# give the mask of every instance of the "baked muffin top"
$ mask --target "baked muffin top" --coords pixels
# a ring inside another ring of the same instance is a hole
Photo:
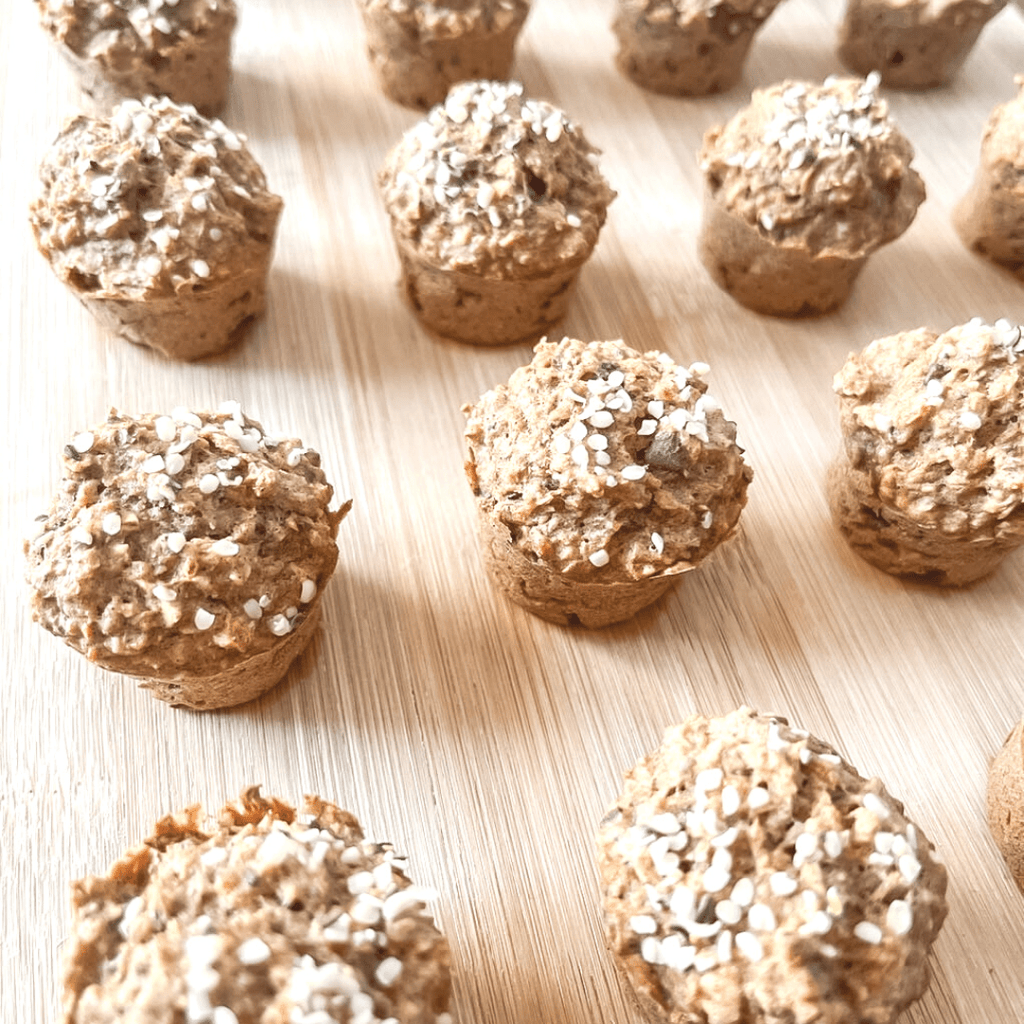
[[[113,411],[102,425],[76,435],[64,450],[62,484],[25,548],[34,619],[69,645],[107,668],[140,676],[209,675],[233,666],[273,646],[297,627],[331,575],[337,560],[336,531],[351,503],[331,512],[332,489],[320,467],[320,456],[294,439],[275,439],[231,401],[214,413],[197,414],[184,409],[132,417]]]
[[[755,28],[772,13],[781,0],[618,0],[619,10],[641,18],[653,27],[677,25],[683,27],[697,19],[713,19],[721,14],[723,18],[723,32],[740,33],[744,19],[749,20]]]
[[[302,815],[281,800],[262,798],[255,786],[209,821],[196,806],[158,821],[152,836],[113,865],[106,877],[87,877],[73,883],[73,932],[65,954],[64,1023],[81,1024],[115,1020],[167,1024],[188,1020],[216,1024],[342,1021],[352,1024],[451,1024],[447,1009],[450,985],[448,946],[424,905],[437,894],[409,882],[405,861],[390,845],[367,841],[353,815],[321,799],[307,796]]]
[[[248,251],[264,252],[270,248],[283,201],[267,189],[264,173],[245,145],[245,137],[228,129],[221,121],[205,119],[192,106],[176,104],[166,97],[121,102],[110,117],[94,118],[79,114],[67,122],[41,164],[42,191],[30,206],[30,221],[39,248],[63,283],[93,297],[163,298],[212,286],[235,273],[238,259]]]
[[[529,0],[442,0],[436,3],[429,0],[358,0],[365,11],[385,13],[411,28],[422,41],[455,39],[471,32],[502,32],[514,24],[524,22],[530,6]]]
[[[388,156],[379,176],[379,185],[398,243],[413,247],[418,256],[442,268],[501,280],[537,276],[585,261],[595,245],[609,205],[615,195],[596,166],[597,151],[565,113],[545,101],[524,98],[522,84],[481,81],[453,85],[445,102],[434,107],[423,121],[407,132]]]
[[[736,425],[727,419],[702,378],[707,365],[678,366],[663,352],[638,353],[620,341],[585,342],[568,338],[538,344],[533,361],[466,409],[469,457],[465,469],[482,513],[507,525],[519,550],[571,578],[591,582],[626,581],[682,572],[694,566],[735,530],[752,475],[736,442]]]
[[[976,319],[941,333],[923,327],[874,341],[858,354],[851,354],[833,382],[839,398],[845,448],[852,468],[869,473],[874,487],[884,504],[916,523],[952,534],[967,532],[980,536],[1024,533],[1024,425],[1020,411],[1024,405],[1024,336],[1020,327],[1001,319],[993,326]]]
[[[710,195],[715,201],[780,245],[803,247],[814,254],[862,257],[901,234],[909,226],[926,194],[922,179],[910,165],[914,149],[889,116],[887,103],[877,95],[878,75],[874,73],[863,79],[829,77],[822,86],[789,80],[752,93],[751,103],[723,127],[711,128],[705,136],[699,160]]]
[[[662,745],[627,772],[624,789],[601,825],[598,844],[608,942],[651,1015],[667,1021],[760,1024],[785,1020],[821,1024],[889,1024],[895,1012],[922,994],[929,980],[924,958],[946,915],[946,873],[924,837],[877,779],[865,780],[829,746],[780,720],[741,708],[721,718],[690,717],[666,732]]]

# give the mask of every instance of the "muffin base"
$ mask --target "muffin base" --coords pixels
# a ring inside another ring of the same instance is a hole
[[[877,69],[885,86],[900,89],[928,89],[944,84],[960,69],[984,26],[1003,5],[964,0],[948,4],[938,17],[920,20],[920,5],[894,5],[891,0],[849,0],[845,16],[839,30],[838,55],[845,67],[861,76]]]
[[[953,224],[965,246],[1014,273],[1020,273],[1024,267],[1024,193],[1015,193],[1000,186],[980,168],[971,187],[953,210]]]
[[[249,702],[259,697],[277,684],[310,642],[320,622],[320,600],[309,608],[298,627],[267,650],[248,659],[229,669],[212,675],[188,674],[160,678],[154,677],[140,678],[139,685],[154,697],[175,706],[204,710],[229,707]]]
[[[266,280],[269,258],[268,254],[245,261],[240,258],[237,272],[213,284],[203,283],[191,291],[186,290],[174,295],[134,298],[94,295],[71,287],[82,303],[105,328],[132,343],[155,350],[168,358],[190,361],[224,352],[238,341],[252,321],[264,312],[266,301]]]
[[[1015,727],[990,765],[987,792],[987,819],[990,831],[1019,888],[1024,892],[1024,718]]]
[[[949,535],[937,528],[929,529],[913,526],[886,508],[870,486],[868,475],[851,467],[843,453],[829,468],[827,480],[827,494],[834,521],[854,552],[870,564],[891,575],[947,587],[960,587],[974,584],[996,571],[1006,556],[1019,546],[1019,541],[990,538],[975,539],[970,535]]]
[[[756,312],[781,317],[817,316],[830,312],[845,302],[866,260],[865,255],[850,258],[824,253],[812,253],[805,248],[778,244],[741,218],[728,211],[710,194],[706,194],[699,248],[701,260],[717,284],[742,305]]]
[[[564,575],[526,557],[512,542],[508,527],[481,513],[479,520],[479,533],[483,548],[485,567],[496,586],[512,601],[538,617],[560,625],[579,624],[592,630],[630,619],[647,606],[655,602],[675,584],[682,573],[696,567],[688,565],[670,574],[633,581],[602,583],[585,583],[567,579]]]
[[[457,82],[480,79],[504,81],[509,78],[517,37],[525,20],[525,11],[503,30],[494,31],[482,26],[450,39],[421,39],[409,30],[400,18],[384,10],[367,11],[364,7],[363,14],[369,59],[380,87],[386,96],[394,102],[419,110],[426,110],[444,100],[450,87]]]
[[[499,345],[536,342],[566,315],[581,265],[577,263],[542,277],[513,280],[491,279],[437,267],[419,257],[410,247],[399,242],[398,249],[402,267],[402,287],[409,303],[424,327],[441,337],[478,345]]]
[[[159,52],[161,63],[159,70],[140,53],[137,60],[122,70],[117,70],[96,60],[83,58],[63,44],[58,48],[73,72],[93,114],[109,115],[117,104],[128,98],[140,99],[148,95],[166,95],[179,104],[192,104],[203,116],[212,117],[222,110],[226,103],[231,71],[231,44],[234,19],[204,34],[183,36],[175,45]]]

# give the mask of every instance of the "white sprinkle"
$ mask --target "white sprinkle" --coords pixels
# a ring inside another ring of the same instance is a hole
[[[651,539],[652,546],[659,555],[663,553],[665,545],[664,540],[661,534],[656,532],[652,532]]]
[[[741,907],[731,900],[727,899],[717,903],[715,909],[716,917],[726,925],[734,925],[739,923],[743,916],[743,911]]]
[[[300,595],[300,603],[306,604],[313,600],[317,592],[316,583],[311,579],[305,579],[302,584]]]
[[[640,948],[641,956],[644,961],[655,965],[660,964],[662,960],[661,943],[655,936],[647,936],[641,941]]]
[[[165,468],[164,460],[162,456],[158,454],[151,456],[144,461],[141,468],[143,472],[151,474],[163,472]]]
[[[769,792],[764,788],[759,786],[751,789],[747,796],[747,804],[751,810],[758,810],[766,806],[769,801]]]
[[[180,553],[183,549],[186,543],[186,539],[185,535],[179,532],[175,532],[167,535],[166,541],[169,550],[173,553]]]
[[[85,546],[89,546],[93,544],[93,536],[87,529],[80,525],[73,527],[70,536],[72,542]]]
[[[785,872],[774,872],[769,879],[769,885],[771,890],[774,895],[782,897],[792,895],[798,888],[798,880]]]
[[[154,598],[161,602],[170,602],[176,600],[178,592],[162,584],[153,587],[152,592]]]
[[[95,438],[93,432],[83,432],[76,435],[72,441],[72,447],[80,454],[87,453],[93,446]]]
[[[604,567],[609,563],[610,557],[605,549],[600,549],[590,554],[589,561],[596,567]]]
[[[120,515],[115,512],[110,512],[103,517],[101,526],[104,533],[110,536],[115,536],[121,531],[122,521]]]
[[[194,626],[200,631],[206,631],[215,623],[215,616],[204,608],[201,607],[196,610],[194,618]]]
[[[921,873],[922,869],[920,862],[911,854],[905,854],[899,857],[898,862],[899,871],[903,877],[909,884],[913,884],[917,880]]]
[[[233,1010],[226,1006],[221,1005],[212,1009],[211,1024],[239,1024],[238,1019]]]
[[[586,438],[588,431],[586,424],[581,421],[577,421],[570,429],[568,435],[570,440],[575,443],[581,442]]]
[[[637,430],[638,436],[648,436],[653,434],[657,431],[658,423],[655,419],[646,419],[642,421],[640,428]]]
[[[738,880],[734,886],[730,894],[730,900],[735,904],[741,907],[748,907],[753,901],[755,894],[755,886],[753,880],[747,876]]]
[[[749,962],[754,963],[758,962],[763,959],[764,953],[760,940],[750,932],[743,931],[736,934],[735,939],[735,944],[736,948]]]
[[[862,797],[862,804],[864,808],[874,815],[881,821],[888,820],[890,813],[889,808],[885,802],[873,792],[866,792]]]
[[[262,618],[263,612],[258,601],[250,599],[243,604],[243,610],[250,619],[258,620]]]
[[[237,947],[236,956],[243,965],[252,966],[266,962],[271,957],[271,949],[263,940],[257,937],[253,937],[244,941]]]
[[[601,434],[592,434],[585,440],[588,447],[595,451],[603,451],[607,449],[608,445],[608,438]]]
[[[713,865],[705,871],[702,884],[706,892],[711,893],[721,892],[731,881],[731,877],[728,871],[721,867]]]
[[[593,413],[589,419],[591,425],[596,428],[600,429],[604,429],[613,425],[615,421],[612,413],[606,410],[600,410]]]
[[[185,460],[181,454],[176,452],[172,452],[165,457],[165,470],[169,475],[174,476],[181,472],[185,465]]]
[[[904,900],[895,899],[888,905],[886,916],[886,924],[888,929],[897,936],[902,936],[909,933],[913,925],[913,914],[910,905]]]
[[[580,217],[574,214],[567,214],[566,221],[571,227],[580,228],[582,223]]]
[[[395,957],[388,957],[379,964],[374,975],[377,982],[384,987],[390,987],[399,977],[402,971],[403,967],[402,961]]]
[[[655,400],[647,403],[647,413],[659,420],[664,414],[664,402],[660,400]]]
[[[833,925],[833,920],[830,914],[824,911],[820,910],[814,913],[811,917],[799,930],[802,935],[826,935],[831,929]]]
[[[724,787],[721,796],[722,812],[725,817],[730,817],[738,812],[740,805],[740,795],[738,790],[735,786],[730,784]]]
[[[633,481],[638,481],[644,478],[647,471],[645,467],[634,464],[625,466],[620,472],[620,475],[623,479]]]
[[[711,768],[700,771],[697,775],[694,781],[694,788],[699,792],[707,792],[716,790],[721,787],[724,777],[723,769],[717,768]]]
[[[142,270],[150,277],[156,277],[163,271],[163,262],[158,256],[152,255],[142,260]]]
[[[283,636],[292,631],[292,625],[286,616],[278,614],[274,616],[270,619],[269,626],[272,633],[277,636]]]
[[[221,484],[217,476],[213,474],[206,474],[199,480],[199,488],[202,494],[209,495],[215,492]]]
[[[572,462],[581,468],[587,468],[589,461],[588,449],[582,444],[578,444],[572,449],[571,456]]]
[[[682,828],[679,820],[676,815],[669,812],[665,812],[654,815],[642,823],[650,830],[664,836],[669,836],[678,834]]]
[[[210,275],[210,267],[206,261],[199,259],[194,259],[191,264],[193,272],[200,278],[208,278]]]
[[[557,434],[552,441],[552,446],[557,453],[565,455],[571,451],[572,443],[569,437],[564,434]]]
[[[881,928],[876,924],[866,921],[861,921],[854,927],[853,932],[855,936],[864,942],[873,945],[877,945],[881,943],[883,936]]]
[[[969,410],[964,410],[960,416],[960,423],[966,430],[974,431],[978,430],[982,425],[981,417],[976,413]]]
[[[640,935],[654,935],[657,931],[657,923],[654,917],[649,915],[638,915],[630,918],[629,924],[634,933]]]
[[[157,436],[163,442],[168,443],[174,441],[177,433],[177,428],[173,419],[168,416],[161,416],[156,419],[154,426]]]
[[[829,830],[825,834],[823,843],[824,851],[829,858],[834,860],[839,858],[842,854],[845,846],[842,836],[837,832],[833,830]]]
[[[210,550],[213,554],[223,557],[230,557],[238,554],[240,549],[238,544],[229,538],[222,538],[211,545]]]
[[[774,931],[777,925],[774,913],[766,904],[756,903],[749,907],[747,914],[749,926],[752,930],[766,932]]]

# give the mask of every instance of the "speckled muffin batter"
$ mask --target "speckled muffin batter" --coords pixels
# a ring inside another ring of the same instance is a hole
[[[267,190],[265,176],[241,137],[219,121],[202,118],[193,108],[150,97],[142,102],[126,101],[108,118],[76,117],[67,122],[40,167],[41,191],[30,207],[30,220],[38,247],[60,279],[104,326],[130,341],[176,358],[193,359],[217,353],[230,346],[264,309],[266,281],[282,199]]]
[[[701,259],[717,283],[741,303],[758,312],[784,316],[815,315],[829,311],[844,302],[868,255],[906,231],[925,196],[924,183],[911,165],[913,148],[888,115],[887,104],[877,96],[877,74],[865,80],[830,78],[822,85],[787,81],[753,93],[751,103],[723,127],[713,128],[706,134],[700,156],[706,191],[700,247]]]
[[[981,144],[980,163],[971,187],[954,211],[953,222],[965,245],[1019,275],[1024,271],[1024,76],[1016,76],[1018,95],[1012,100],[995,108],[986,124]]]
[[[62,484],[25,548],[34,619],[99,666],[139,677],[157,698],[201,709],[249,701],[277,682],[311,637],[319,617],[320,598],[337,562],[336,532],[351,503],[331,512],[333,491],[320,466],[320,456],[294,439],[276,439],[229,401],[213,414],[176,409],[169,415],[126,416],[112,411],[105,423],[76,435],[64,450]]]
[[[197,806],[159,820],[152,835],[113,865],[106,877],[90,876],[72,883],[73,927],[65,955],[63,1024],[370,1024],[452,1024],[447,1009],[450,985],[449,948],[424,905],[437,894],[409,882],[405,860],[388,845],[366,840],[354,816],[319,798],[307,796],[302,814],[278,799],[261,797],[255,786],[209,821]]]
[[[400,256],[407,298],[425,326],[442,336],[479,344],[537,341],[565,312],[577,274],[595,246],[614,194],[596,164],[597,151],[588,143],[580,128],[562,111],[543,100],[525,99],[520,83],[474,82],[454,86],[445,103],[436,107],[392,149],[378,179]]]
[[[845,15],[839,31],[838,56],[849,70],[863,75],[876,70],[887,87],[911,89],[931,88],[945,84],[959,70],[984,27],[1006,4],[1007,0],[848,0]]]
[[[679,367],[663,352],[639,353],[619,341],[584,342],[568,338],[539,344],[533,361],[463,411],[467,414],[467,475],[477,504],[488,569],[500,588],[516,603],[551,621],[597,627],[627,619],[665,592],[680,574],[695,567],[735,532],[752,474],[736,442],[736,428],[707,391],[705,363]]]
[[[697,96],[728,90],[739,81],[755,33],[773,12],[780,0],[618,0],[613,27],[619,43],[616,61],[621,72],[644,88],[665,94]]]
[[[977,319],[943,333],[921,328],[874,341],[858,354],[851,354],[833,384],[839,397],[844,449],[830,473],[829,495],[836,522],[856,553],[886,572],[950,586],[969,584],[995,571],[1002,559],[1024,541],[1024,425],[1021,420],[1024,391],[1024,339],[1020,328],[1002,320],[991,326]]]
[[[164,95],[181,104],[190,103],[209,116],[218,112],[225,104],[230,74],[231,37],[238,17],[234,0],[35,0],[43,25],[77,75],[84,93],[100,113],[108,113],[124,98],[140,99],[149,95]]]
[[[616,961],[651,1020],[683,1024],[885,1024],[925,991],[929,979],[926,956],[946,917],[946,874],[928,841],[877,779],[865,780],[829,746],[780,720],[742,708],[720,719],[692,716],[666,732],[662,745],[627,772],[624,789],[600,826],[598,848],[607,941]]]
[[[450,87],[457,82],[478,79],[507,80],[511,71],[516,40],[529,11],[528,0],[359,0],[366,32],[369,58],[382,90],[392,100],[423,111],[443,101]]]

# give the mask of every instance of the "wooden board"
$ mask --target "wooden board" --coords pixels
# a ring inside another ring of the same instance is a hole
[[[162,814],[196,800],[215,807],[253,781],[287,799],[315,791],[353,810],[369,830],[409,853],[417,879],[440,890],[437,914],[455,949],[457,1018],[467,1024],[634,1024],[639,1020],[602,947],[592,834],[626,767],[657,743],[664,728],[689,712],[721,713],[742,702],[783,713],[832,742],[903,798],[949,864],[951,914],[935,950],[933,988],[904,1019],[915,1024],[1003,1024],[1024,1019],[1024,906],[990,840],[982,818],[986,764],[1024,708],[1023,558],[968,593],[943,593],[886,578],[852,556],[828,521],[821,480],[839,439],[830,380],[847,354],[877,336],[924,324],[944,328],[973,317],[1024,319],[1023,286],[961,248],[948,217],[973,172],[983,123],[994,105],[1011,97],[1024,46],[1024,21],[1015,7],[999,15],[951,89],[889,96],[897,118],[915,144],[930,196],[906,236],[874,257],[845,309],[820,321],[777,322],[741,310],[712,284],[695,257],[701,187],[694,155],[704,131],[745,104],[750,88],[789,76],[818,80],[839,69],[833,49],[840,4],[787,0],[758,39],[742,85],[723,97],[688,101],[646,95],[614,72],[609,1],[538,0],[521,42],[518,72],[533,93],[557,101],[584,125],[619,196],[563,330],[581,338],[613,337],[712,365],[711,386],[735,421],[756,473],[740,541],[636,622],[597,633],[552,627],[503,602],[482,576],[462,460],[460,407],[530,358],[526,347],[487,351],[430,340],[414,323],[395,290],[398,268],[372,179],[387,149],[417,117],[381,98],[371,79],[354,4],[337,0],[248,0],[239,29],[228,124],[243,131],[287,205],[272,278],[271,310],[242,347],[224,359],[193,366],[171,364],[101,333],[36,254],[25,219],[41,156],[77,94],[35,22],[33,4],[0,2],[0,321],[6,480],[1,496],[3,697],[0,701],[0,1022],[11,1024],[55,1019],[69,879],[105,868]],[[20,539],[58,482],[58,454],[66,440],[116,406],[133,412],[213,405],[237,397],[252,415],[319,448],[338,492],[356,503],[340,534],[341,569],[327,592],[323,633],[279,688],[254,705],[210,715],[171,709],[89,664],[30,623],[21,580]]]

